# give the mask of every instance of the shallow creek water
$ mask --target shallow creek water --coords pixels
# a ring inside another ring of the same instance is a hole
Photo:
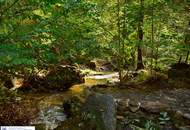
[[[66,120],[66,115],[64,114],[62,105],[64,101],[70,98],[75,95],[81,94],[83,92],[84,88],[99,84],[105,84],[110,80],[114,81],[118,80],[118,74],[116,73],[112,73],[110,74],[101,75],[87,76],[85,79],[85,83],[72,86],[68,91],[56,93],[32,93],[24,94],[23,99],[28,102],[35,102],[37,109],[39,110],[39,112],[37,116],[34,120],[31,121],[31,125],[39,126],[37,125],[43,126],[42,130],[43,129],[48,130],[52,130],[56,128],[60,123]]]
[[[24,97],[22,98],[24,102],[33,102],[37,105],[33,107],[38,108],[39,112],[36,117],[31,123],[31,125],[39,126],[41,127],[37,129],[39,130],[52,130],[54,129],[60,124],[66,120],[66,116],[64,113],[62,105],[63,105],[63,102],[76,95],[78,95],[82,93],[85,88],[100,84],[105,84],[109,83],[113,81],[118,81],[118,73],[112,73],[108,74],[90,76],[85,77],[85,83],[72,86],[68,91],[56,93],[32,93],[24,94]],[[124,100],[128,99],[133,102],[133,101],[144,102],[159,102],[167,105],[174,111],[181,113],[183,117],[190,119],[190,90],[188,89],[180,88],[182,89],[174,89],[170,90],[166,89],[160,89],[155,91],[151,88],[153,87],[154,89],[154,86],[148,89],[144,90],[143,88],[137,89],[130,87],[131,88],[121,89],[116,88],[118,87],[111,88],[113,87],[105,88],[98,88],[96,91],[98,92],[111,94],[115,99],[124,99]],[[183,121],[179,122],[183,125],[185,125]],[[190,125],[189,123],[186,124]]]

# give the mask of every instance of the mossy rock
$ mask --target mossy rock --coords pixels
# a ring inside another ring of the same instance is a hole
[[[45,92],[54,91],[61,91],[66,90],[71,87],[73,86],[71,85],[79,84],[84,82],[84,77],[80,72],[80,71],[75,68],[75,67],[67,65],[65,66],[59,65],[61,66],[56,66],[51,69],[47,75],[43,77],[37,76],[32,76],[28,79],[24,81],[23,86],[19,88],[19,90],[26,91],[41,91]]]
[[[47,88],[59,90],[63,90],[68,88],[75,84],[83,83],[84,81],[83,75],[80,74],[80,71],[75,68],[76,67],[70,66],[57,66],[56,68],[51,71],[50,72],[46,77],[46,81],[48,84]]]

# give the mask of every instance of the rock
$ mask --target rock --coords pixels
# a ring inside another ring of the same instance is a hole
[[[190,126],[182,126],[177,129],[181,130],[190,130]]]
[[[44,102],[42,102],[40,106],[40,111],[38,117],[31,122],[32,126],[33,125],[41,124],[42,126],[44,125],[46,129],[50,130],[49,129],[53,130],[54,129],[62,122],[66,120],[66,117],[65,112],[64,114],[61,106],[49,106],[49,104],[44,104]]]
[[[116,115],[117,120],[123,121],[124,120],[124,116],[117,115],[117,117]]]
[[[184,115],[184,119],[185,118],[190,120],[190,113],[184,113],[183,117]]]
[[[23,86],[19,88],[19,90],[26,91],[30,90],[41,91],[57,91],[66,90],[72,86],[72,85],[82,83],[84,82],[84,76],[80,74],[80,71],[75,68],[75,67],[67,65],[66,66],[58,65],[60,66],[56,66],[52,69],[50,71],[47,75],[43,77],[37,76],[33,76],[28,79],[24,81]]]
[[[129,105],[129,99],[124,99],[126,100],[118,100],[117,103],[117,108],[118,112],[122,112],[122,113],[126,111],[128,111],[129,107],[128,109]]]
[[[86,113],[90,113],[94,115],[95,115],[95,124],[97,128],[97,129],[102,130],[115,130],[116,128],[116,106],[114,100],[115,99],[111,96],[106,94],[102,94],[96,93],[95,94],[88,96],[87,100],[84,107],[84,111],[88,112]]]
[[[172,126],[168,125],[169,126],[165,125],[167,126],[162,126],[164,127],[160,129],[163,130],[175,130],[177,129]]]
[[[160,113],[161,111],[165,111],[169,109],[169,106],[166,104],[162,103],[158,101],[155,102],[151,101],[144,101],[143,103],[142,101],[141,109],[147,111],[145,112],[154,113]]]
[[[84,79],[82,75],[80,75],[80,72],[74,67],[70,66],[66,65],[68,66],[58,66],[49,73],[46,77],[46,82],[50,83],[49,84],[48,88],[52,89],[56,89],[61,90],[66,89],[70,87],[75,84],[79,83],[83,83],[84,81]]]
[[[175,112],[177,113],[176,114],[183,117],[184,118],[190,120],[190,113],[184,112],[179,110]]]
[[[96,70],[97,68],[97,63],[94,61],[89,61],[87,64],[87,66],[90,68],[88,69]]]
[[[129,108],[131,112],[136,112],[140,109],[141,103],[137,101],[133,100],[134,101],[130,100],[129,103]]]
[[[124,130],[133,130],[129,125],[125,125],[123,129]]]
[[[100,68],[101,71],[114,71],[116,68],[112,63],[108,62],[103,64],[102,64]]]

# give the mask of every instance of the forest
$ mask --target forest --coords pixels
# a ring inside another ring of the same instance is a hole
[[[0,0],[0,126],[34,126],[36,130],[190,130],[190,18],[190,0]]]

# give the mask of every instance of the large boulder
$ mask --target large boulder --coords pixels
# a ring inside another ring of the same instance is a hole
[[[111,96],[106,94],[95,93],[90,95],[89,95],[86,101],[85,107],[84,108],[85,112],[92,114],[95,118],[94,122],[95,126],[95,129],[100,130],[116,130],[116,106],[114,100],[115,99]]]
[[[50,70],[48,74],[43,77],[37,76],[33,76],[28,79],[24,81],[23,86],[18,89],[26,91],[27,90],[44,91],[55,91],[66,90],[72,86],[72,85],[82,83],[84,82],[84,77],[85,76],[81,75],[80,71],[75,68],[75,67],[67,65],[65,66],[59,65]]]
[[[68,66],[60,66],[62,65],[58,66],[54,69],[47,75],[45,80],[46,80],[47,83],[48,81],[48,85],[47,87],[51,89],[57,89],[61,90],[66,89],[70,87],[75,84],[83,83],[84,82],[84,78],[83,75],[80,74],[80,71],[75,68],[75,67],[67,65]]]
[[[101,71],[116,71],[117,69],[118,68],[111,63],[112,62],[107,62],[103,64],[102,64],[100,68]]]

